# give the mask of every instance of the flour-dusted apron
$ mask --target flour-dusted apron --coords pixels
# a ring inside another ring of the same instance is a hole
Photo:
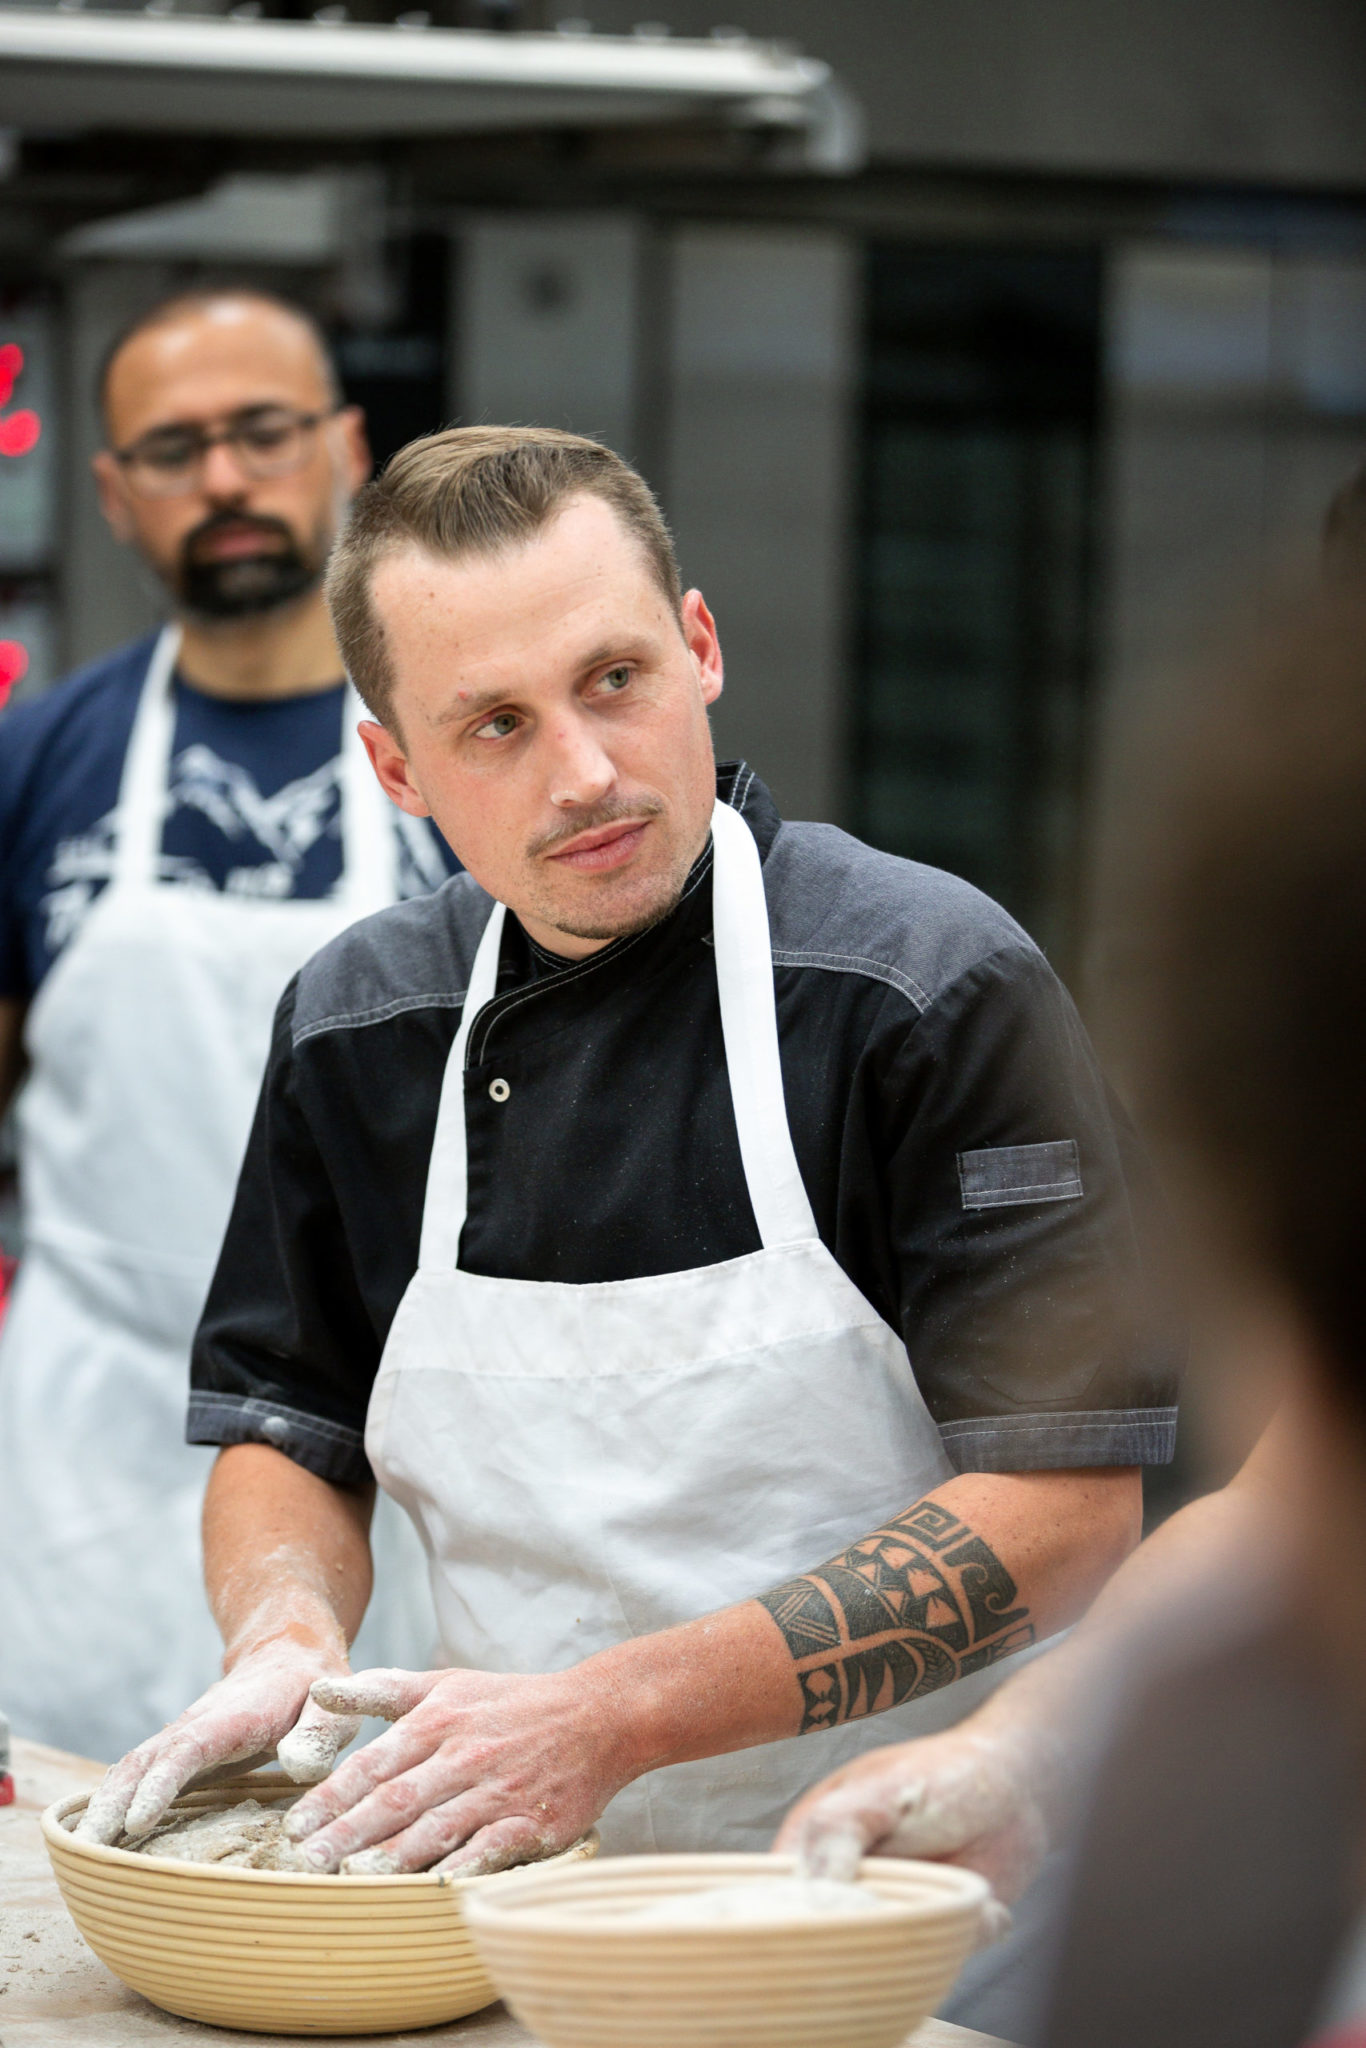
[[[761,1251],[704,1268],[603,1284],[533,1283],[475,1276],[457,1265],[467,1201],[465,1098],[516,1072],[497,1058],[466,1072],[470,1028],[494,992],[504,908],[496,906],[477,950],[461,1025],[446,1068],[427,1186],[419,1265],[394,1322],[370,1404],[366,1448],[382,1484],[411,1512],[425,1538],[445,1655],[452,1663],[502,1672],[558,1670],[621,1640],[669,1627],[770,1588],[829,1557],[952,1475],[902,1344],[821,1244],[789,1135],[781,1074],[767,911],[758,848],[740,815],[718,803],[713,824],[715,956],[731,1096]],[[914,1705],[828,1732],[652,1772],[618,1795],[603,1820],[604,1845],[615,1851],[764,1848],[795,1796],[845,1758],[923,1727]]]
[[[283,987],[302,962],[354,919],[395,899],[397,854],[390,807],[373,778],[348,705],[342,771],[343,874],[334,896],[320,901],[259,901],[157,880],[176,713],[172,685],[179,635],[168,627],[151,656],[124,761],[111,880],[45,980],[28,1017],[26,1041],[31,1070],[16,1112],[27,1247],[0,1345],[0,1700],[18,1732],[111,1760],[179,1712],[217,1676],[222,1647],[202,1589],[198,1516],[213,1450],[184,1443],[189,1349],[224,1232]],[[384,1552],[374,1610],[390,1623],[359,1651],[364,1661],[425,1663],[434,1631],[420,1550],[403,1518],[388,1507],[377,1547]]]

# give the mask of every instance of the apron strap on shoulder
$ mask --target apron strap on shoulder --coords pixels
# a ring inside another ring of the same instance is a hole
[[[475,1020],[495,994],[505,913],[504,905],[495,903],[477,948],[464,1001],[462,1018],[445,1067],[427,1179],[419,1255],[420,1270],[450,1270],[458,1266],[460,1242],[468,1207],[468,1172],[465,1099],[465,1067],[470,1036]]]
[[[741,815],[718,799],[713,816],[714,861],[713,910],[717,979],[732,1101],[747,1186],[762,1245],[767,1249],[818,1238],[817,1227],[793,1147],[786,1110],[778,1036],[771,942],[761,860],[755,839]]]

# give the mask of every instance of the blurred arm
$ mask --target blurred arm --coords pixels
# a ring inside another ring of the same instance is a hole
[[[24,999],[12,997],[0,998],[0,1116],[7,1110],[21,1078],[23,1069],[23,1031],[28,1005]]]
[[[825,1780],[793,1808],[774,1846],[799,1853],[816,1869],[846,1874],[865,1853],[937,1857],[980,1869],[1006,1899],[1018,1895],[1066,1828],[1098,1729],[1095,1705],[1108,1686],[1116,1650],[1135,1632],[1157,1623],[1201,1581],[1267,1550],[1267,1513],[1280,1491],[1280,1429],[1272,1424],[1231,1484],[1180,1509],[1131,1555],[1105,1586],[1085,1618],[1062,1645],[1022,1668],[969,1719],[947,1732],[871,1753]]]

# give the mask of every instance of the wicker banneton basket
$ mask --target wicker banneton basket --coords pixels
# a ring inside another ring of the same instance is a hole
[[[896,1907],[895,1912],[770,1924],[663,1926],[629,1918],[648,1899],[790,1873],[792,1860],[764,1855],[716,1854],[611,1858],[580,1867],[518,1872],[466,1901],[467,1921],[494,1983],[517,2018],[550,2048],[842,2048],[895,2048],[943,1999],[976,1942],[989,1887],[979,1875],[940,1864],[869,1858],[861,1866],[860,1881]]]
[[[45,1839],[62,1896],[79,1930],[99,1958],[128,1986],[168,2012],[198,2021],[255,2032],[332,2035],[397,2032],[451,2021],[486,2006],[498,1996],[465,1930],[463,1903],[473,1891],[509,1882],[515,1873],[464,1881],[427,1874],[383,1877],[331,1877],[193,1864],[85,1842],[71,1835],[90,1795],[83,1794],[57,1802],[41,1817]],[[244,1798],[289,1801],[302,1789],[272,1774],[259,1774],[182,1796],[174,1810],[191,1814],[227,1807]],[[560,1867],[596,1853],[595,1835],[551,1861]]]

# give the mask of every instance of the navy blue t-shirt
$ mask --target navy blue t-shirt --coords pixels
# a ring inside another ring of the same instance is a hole
[[[342,865],[340,781],[344,685],[285,699],[245,703],[209,696],[177,676],[170,804],[163,832],[160,875],[164,881],[269,900],[325,897],[336,886]],[[36,700],[15,706],[0,718],[0,996],[30,999],[106,884],[113,865],[113,819],[132,724],[155,638],[150,636],[83,669]],[[401,895],[413,897],[441,884],[459,865],[434,830],[395,811]]]

